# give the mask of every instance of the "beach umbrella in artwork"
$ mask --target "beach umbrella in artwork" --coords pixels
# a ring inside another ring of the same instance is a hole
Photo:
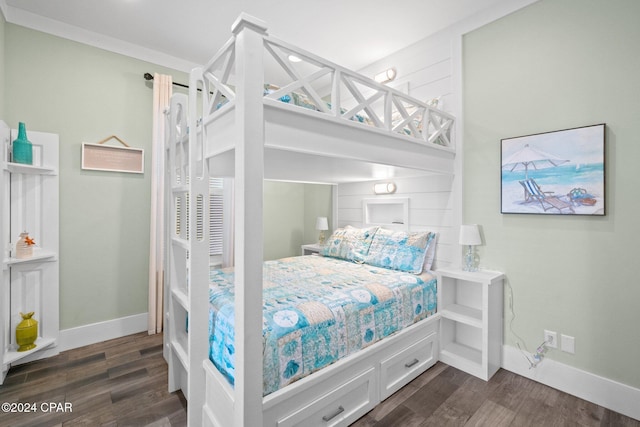
[[[502,168],[512,172],[521,170],[525,170],[525,179],[528,179],[528,173],[530,169],[534,170],[559,166],[560,165],[569,162],[569,160],[560,158],[554,155],[542,151],[530,146],[528,143],[522,148],[514,153],[502,162]]]

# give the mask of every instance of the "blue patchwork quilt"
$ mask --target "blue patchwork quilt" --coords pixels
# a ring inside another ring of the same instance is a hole
[[[304,256],[264,262],[263,278],[263,352],[264,376],[263,393],[266,395],[433,314],[436,310],[436,279],[427,273],[417,275],[320,256]],[[233,384],[234,380],[234,274],[232,269],[210,271],[210,308],[209,321],[210,343],[210,359],[222,374]]]

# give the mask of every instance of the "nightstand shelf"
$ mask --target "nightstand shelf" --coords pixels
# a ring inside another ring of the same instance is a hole
[[[438,280],[438,309],[441,315],[440,336],[440,360],[445,363],[485,380],[489,379],[501,367],[502,335],[503,273],[492,271],[467,272],[459,269],[445,268],[437,270]]]
[[[482,353],[480,350],[455,342],[449,342],[446,347],[441,348],[441,355],[444,354],[449,358],[458,358],[467,361],[471,364],[480,365],[482,362]]]
[[[316,255],[320,253],[321,247],[319,244],[315,243],[316,244],[306,244],[301,246],[301,253],[303,256],[306,255]]]
[[[441,311],[442,315],[445,317],[458,322],[467,324],[478,328],[482,328],[482,310],[462,305],[456,304],[451,304]]]

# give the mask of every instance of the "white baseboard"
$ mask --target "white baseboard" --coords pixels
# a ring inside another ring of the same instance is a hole
[[[57,349],[60,352],[88,345],[145,331],[147,330],[148,317],[148,313],[142,313],[125,317],[81,326],[60,331],[58,342]]]
[[[588,401],[635,419],[640,420],[640,389],[635,388],[567,365],[550,359],[546,358],[535,368],[529,369],[529,364],[518,348],[504,345],[503,350],[502,368]],[[533,360],[532,355],[528,354],[529,358]]]
[[[79,327],[62,330],[60,330],[57,341],[52,345],[46,349],[34,353],[20,360],[12,365],[17,365],[58,355],[60,352],[88,345],[145,331],[147,330],[148,322],[148,313],[142,313],[116,319],[85,325]]]

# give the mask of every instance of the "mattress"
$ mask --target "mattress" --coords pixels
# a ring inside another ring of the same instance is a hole
[[[435,313],[436,309],[436,277],[428,273],[417,275],[320,256],[301,256],[265,262],[263,272],[263,395],[268,394],[337,361]],[[209,355],[212,362],[230,383],[234,384],[234,274],[232,268],[210,271]]]

